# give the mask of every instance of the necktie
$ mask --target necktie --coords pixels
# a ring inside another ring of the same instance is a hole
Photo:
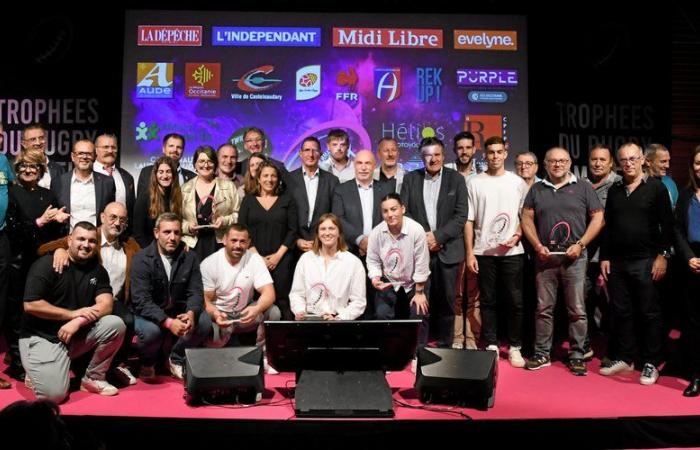
[[[113,166],[111,167],[105,167],[105,170],[110,177],[113,176],[114,167]]]

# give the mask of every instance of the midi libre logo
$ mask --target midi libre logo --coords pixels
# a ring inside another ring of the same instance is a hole
[[[195,98],[216,99],[220,98],[221,90],[221,63],[186,63],[185,78],[185,94],[187,98]]]
[[[157,62],[139,62],[137,65],[137,77],[136,94],[137,98],[173,98],[173,63]]]
[[[517,31],[476,30],[454,30],[454,48],[462,50],[489,50],[512,51],[517,51],[518,47],[517,40]]]
[[[180,26],[158,25],[142,25],[138,27],[138,37],[137,46],[202,46],[202,26]]]
[[[427,49],[443,49],[443,31],[436,29],[365,28],[347,28],[339,27],[333,29],[333,47],[358,48],[404,48]]]

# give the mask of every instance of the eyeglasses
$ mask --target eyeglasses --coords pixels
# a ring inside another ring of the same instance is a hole
[[[556,160],[547,160],[547,163],[554,166],[555,165],[564,165],[570,162],[570,160],[568,159],[558,159]]]
[[[526,162],[518,161],[520,162],[516,162],[515,165],[517,167],[531,167],[535,165],[537,163],[530,161],[524,161]]]
[[[128,218],[124,217],[120,217],[113,214],[108,214],[107,218],[110,223],[113,223],[117,221],[122,225],[124,225],[128,223]]]
[[[77,158],[82,159],[93,159],[94,155],[93,153],[81,152],[72,152]]]
[[[38,171],[41,167],[42,166],[38,164],[20,163],[18,166],[18,171],[34,170]]]
[[[213,162],[209,160],[199,160],[195,163],[204,166],[214,166],[214,162]]]
[[[621,166],[622,165],[631,164],[635,164],[636,162],[641,160],[643,158],[641,155],[637,156],[636,156],[628,158],[619,158],[618,160]]]

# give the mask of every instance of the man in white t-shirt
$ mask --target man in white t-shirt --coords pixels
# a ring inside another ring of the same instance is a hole
[[[239,339],[230,339],[234,334],[239,338],[244,334],[255,334],[263,320],[279,320],[279,311],[273,304],[275,300],[275,292],[272,279],[264,261],[259,254],[247,251],[250,245],[250,236],[247,228],[239,223],[230,226],[223,239],[224,247],[204,260],[200,267],[203,282],[205,309],[212,323],[212,335],[206,345],[210,347],[234,346]],[[257,337],[256,342],[262,344],[262,332]],[[253,299],[256,291],[259,295],[258,300]]]
[[[502,138],[494,136],[484,142],[487,171],[469,179],[467,183],[468,197],[468,217],[465,229],[466,262],[468,270],[478,275],[481,300],[482,339],[487,349],[498,352],[497,327],[496,286],[503,288],[503,293],[508,300],[508,318],[509,360],[513,367],[524,367],[525,362],[521,355],[523,310],[522,287],[523,248],[520,242],[522,234],[520,223],[520,211],[529,186],[518,176],[505,170],[505,163],[508,153]]]

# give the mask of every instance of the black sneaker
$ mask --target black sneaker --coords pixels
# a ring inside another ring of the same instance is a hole
[[[568,367],[571,373],[577,376],[583,376],[587,375],[587,368],[585,363],[583,359],[577,358],[573,358],[569,360]]]
[[[551,366],[550,356],[541,354],[537,354],[529,359],[524,367],[528,370],[537,370],[541,368]]]

